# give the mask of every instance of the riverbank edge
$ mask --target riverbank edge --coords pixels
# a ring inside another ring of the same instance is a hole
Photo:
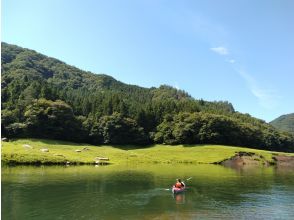
[[[237,155],[230,158],[227,158],[221,161],[207,163],[187,161],[188,162],[174,162],[177,164],[207,164],[222,165],[228,167],[254,166],[277,166],[294,167],[294,156],[281,156],[273,157],[273,161],[263,160],[262,156],[256,155],[254,156],[258,156],[262,159],[257,160],[256,157],[246,156],[245,157],[241,156],[241,157]],[[45,161],[46,162],[36,160],[31,162],[23,162],[10,160],[8,161],[1,161],[1,165],[8,166],[28,165],[29,166],[55,166],[57,165],[62,166],[67,165],[65,166],[73,165],[77,166],[82,165],[111,165],[116,164],[108,162],[106,163],[89,162],[61,161],[63,162]],[[146,162],[154,164],[156,163],[161,164],[173,164],[170,162],[156,162]],[[142,163],[147,163],[145,162],[139,162],[138,160],[137,164]],[[123,164],[125,163],[120,163]]]
[[[37,139],[18,139],[7,142],[1,142],[1,165],[34,165],[38,166],[43,165],[103,165],[132,163],[133,164],[148,163],[157,164],[171,164],[175,163],[192,164],[216,164],[228,166],[260,165],[265,166],[277,165],[290,166],[294,166],[294,153],[287,153],[266,151],[248,148],[243,148],[231,146],[211,145],[180,145],[174,146],[158,145],[154,145],[142,148],[135,148],[131,146],[96,146],[51,140]],[[97,157],[98,151],[103,148],[103,158]],[[88,153],[88,157],[81,158],[78,156]],[[59,154],[53,153],[58,150],[64,152]],[[47,148],[51,148],[53,152],[50,154]],[[90,155],[94,159],[89,159]],[[60,159],[60,156],[65,157]]]
[[[260,155],[250,152],[236,152],[236,154],[232,157],[223,160],[212,164],[216,164],[223,165],[229,167],[253,166],[263,165],[264,166],[272,166],[270,165],[277,166],[294,167],[294,156],[278,155],[280,154],[273,153],[272,160],[270,161],[266,160],[262,155]]]

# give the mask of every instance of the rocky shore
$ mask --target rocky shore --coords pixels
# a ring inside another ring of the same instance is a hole
[[[251,166],[259,166],[261,165],[266,166],[273,165],[278,166],[293,167],[294,169],[294,156],[276,155],[273,154],[272,159],[273,160],[269,160],[258,154],[250,152],[236,152],[236,154],[232,157],[228,159],[219,162],[216,164],[219,164],[230,167]]]

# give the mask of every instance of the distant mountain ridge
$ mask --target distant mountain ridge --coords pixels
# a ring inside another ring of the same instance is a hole
[[[96,144],[145,144],[156,143],[179,144],[201,144],[206,143],[242,146],[271,150],[294,151],[294,138],[275,129],[264,121],[235,111],[232,104],[226,101],[219,101],[211,102],[200,99],[195,99],[186,92],[164,84],[158,88],[144,88],[139,86],[125,84],[105,74],[96,74],[84,71],[56,59],[45,56],[34,51],[5,43],[1,43],[1,64],[2,74],[1,83],[2,135],[10,137],[25,137],[48,138],[86,142]]]
[[[294,113],[289,113],[291,114],[286,114],[279,117],[269,123],[278,129],[282,131],[288,132],[294,135]]]

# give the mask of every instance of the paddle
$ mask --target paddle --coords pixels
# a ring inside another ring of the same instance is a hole
[[[189,178],[185,180],[188,181],[192,179],[192,177],[189,177]],[[188,188],[186,185],[185,188]],[[183,182],[184,184],[186,183],[184,182]]]

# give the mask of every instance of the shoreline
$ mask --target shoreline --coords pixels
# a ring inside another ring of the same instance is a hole
[[[134,146],[98,146],[60,141],[45,139],[17,139],[7,142],[1,142],[2,146],[1,159],[1,164],[10,166],[25,165],[41,166],[42,165],[48,166],[55,165],[110,165],[114,164],[117,165],[129,163],[134,164],[216,164],[227,166],[244,166],[248,165],[261,166],[294,166],[294,153],[286,153],[260,150],[249,148],[231,146],[213,145],[152,145],[147,147],[141,148]]]

